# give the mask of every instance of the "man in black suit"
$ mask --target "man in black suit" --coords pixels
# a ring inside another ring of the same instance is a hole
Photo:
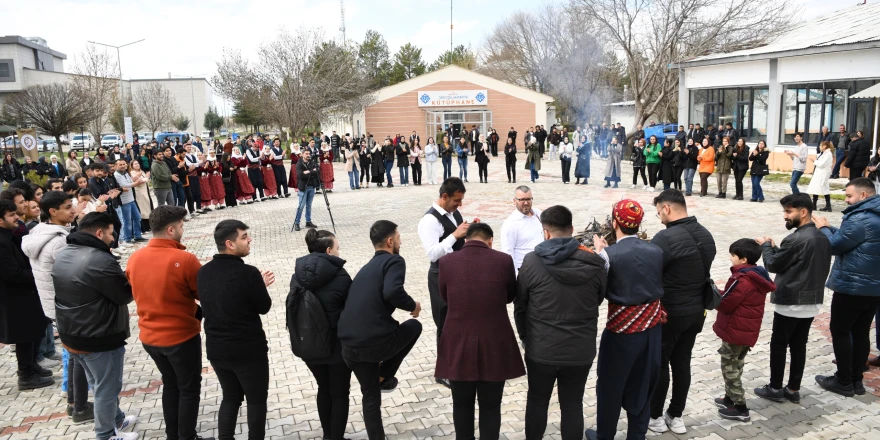
[[[692,137],[696,145],[700,145],[703,139],[706,135],[706,133],[699,123],[698,122],[695,126]]]

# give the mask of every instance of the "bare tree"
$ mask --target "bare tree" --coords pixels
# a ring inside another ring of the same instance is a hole
[[[141,117],[144,125],[151,133],[155,133],[161,128],[169,125],[174,116],[179,113],[176,103],[170,92],[163,84],[152,82],[134,92],[133,101],[134,106],[137,112]]]
[[[34,126],[44,133],[54,137],[59,148],[59,153],[63,155],[63,147],[60,137],[83,126],[90,118],[87,100],[75,90],[70,83],[57,83],[56,84],[31,86],[21,92],[14,94],[7,99],[4,106],[3,112],[7,114],[16,115],[22,122]]]
[[[594,18],[598,25],[590,30],[604,34],[625,57],[627,74],[632,95],[635,102],[636,124],[642,124],[653,114],[670,113],[670,108],[677,108],[678,71],[667,69],[670,64],[713,53],[733,51],[765,45],[782,32],[789,29],[795,18],[795,10],[791,0],[570,0],[571,13]]]
[[[84,52],[77,56],[73,72],[72,80],[77,93],[85,99],[90,112],[87,124],[89,130],[96,138],[100,136],[108,122],[113,108],[119,102],[120,82],[117,62],[106,51],[97,49],[94,44],[89,44]]]

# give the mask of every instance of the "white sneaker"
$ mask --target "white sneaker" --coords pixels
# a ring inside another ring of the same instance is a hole
[[[683,421],[682,417],[671,418],[668,412],[664,412],[664,420],[666,424],[670,429],[673,433],[680,434],[685,434],[687,430]]]
[[[124,432],[120,432],[110,438],[109,440],[136,440],[139,438],[139,434],[137,433]]]
[[[657,189],[653,187],[649,187],[649,192],[655,192],[656,190]]]
[[[658,433],[665,433],[668,429],[667,424],[663,418],[658,418],[654,419],[652,418],[649,422],[648,428],[652,431]]]
[[[634,184],[629,188],[631,189],[635,189],[636,187],[636,185]]]
[[[129,415],[124,418],[121,424],[117,425],[116,430],[117,435],[124,432],[130,432],[133,428],[137,421],[137,415]]]
[[[38,362],[38,365],[43,368],[50,369],[48,368],[53,368],[58,366],[62,363],[60,361],[54,360],[48,358],[44,358],[43,360]]]
[[[124,241],[120,243],[119,244],[120,247],[124,247],[126,248],[134,246],[134,243],[128,242],[129,241]]]

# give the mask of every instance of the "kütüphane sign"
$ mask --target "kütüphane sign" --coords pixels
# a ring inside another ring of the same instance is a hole
[[[488,104],[488,92],[485,90],[456,90],[452,91],[419,91],[417,95],[419,107],[434,107],[457,106],[484,106]]]

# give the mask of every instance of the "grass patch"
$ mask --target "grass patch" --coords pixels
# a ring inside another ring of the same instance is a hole
[[[845,201],[846,197],[846,195],[844,194],[831,194],[830,196],[832,200]]]
[[[791,173],[772,173],[763,177],[763,181],[768,182],[789,183],[791,180]],[[806,176],[802,176],[798,184],[809,185],[811,178]]]

